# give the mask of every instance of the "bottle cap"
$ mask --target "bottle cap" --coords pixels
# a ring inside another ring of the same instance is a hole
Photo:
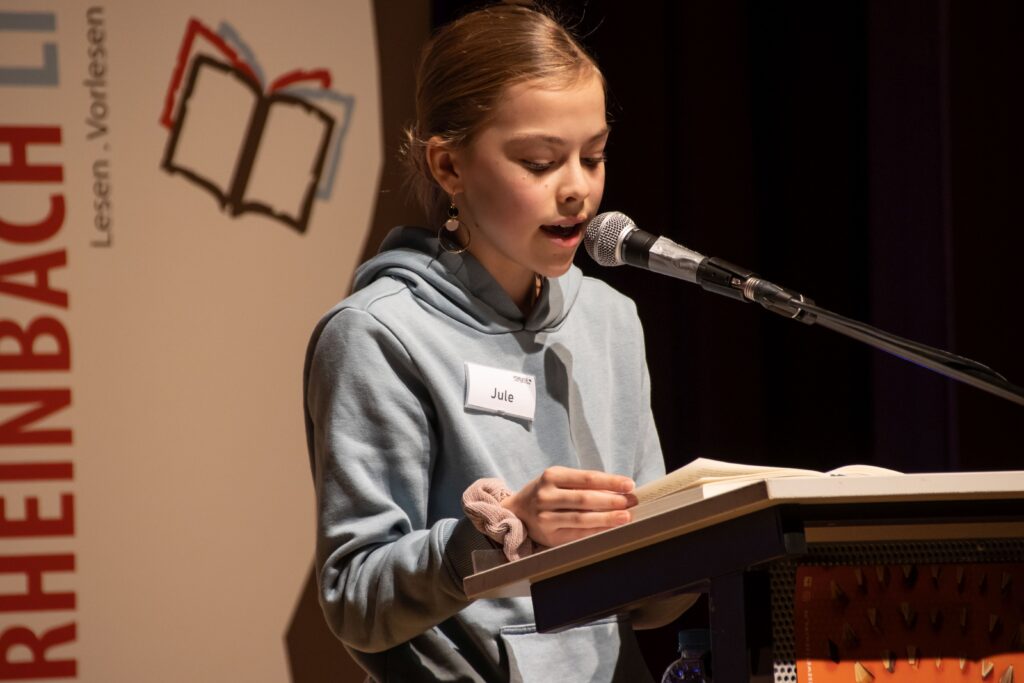
[[[678,651],[681,652],[687,651],[702,654],[708,651],[710,647],[710,635],[708,629],[689,629],[679,631],[678,636]]]

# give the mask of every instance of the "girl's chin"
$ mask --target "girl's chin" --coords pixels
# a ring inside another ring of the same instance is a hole
[[[557,278],[566,274],[573,264],[573,260],[570,256],[566,261],[546,264],[545,267],[537,271],[539,275],[548,278]]]

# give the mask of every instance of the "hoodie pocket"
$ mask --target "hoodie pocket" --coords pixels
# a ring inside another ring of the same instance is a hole
[[[554,681],[561,683],[628,683],[652,681],[629,623],[620,617],[611,617],[559,633],[547,634],[537,633],[534,625],[512,626],[501,628],[500,636],[507,653],[510,672],[510,683],[547,683]]]

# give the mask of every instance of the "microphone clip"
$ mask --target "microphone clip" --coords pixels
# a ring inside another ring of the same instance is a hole
[[[742,301],[748,301],[743,291],[743,285],[750,278],[754,276],[753,272],[742,268],[717,257],[709,257],[702,260],[697,269],[697,282],[706,290]]]
[[[716,257],[710,257],[703,260],[697,270],[697,281],[704,289],[745,302],[755,302],[773,312],[807,324],[814,324],[816,316],[803,308],[798,304],[803,303],[813,305],[813,301],[800,294],[789,291],[770,282],[759,278],[751,271],[740,267]]]

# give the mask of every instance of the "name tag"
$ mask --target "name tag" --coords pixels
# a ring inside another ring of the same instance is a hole
[[[480,365],[466,361],[466,391],[465,406],[493,413],[521,418],[533,422],[536,402],[536,388],[534,376]]]

